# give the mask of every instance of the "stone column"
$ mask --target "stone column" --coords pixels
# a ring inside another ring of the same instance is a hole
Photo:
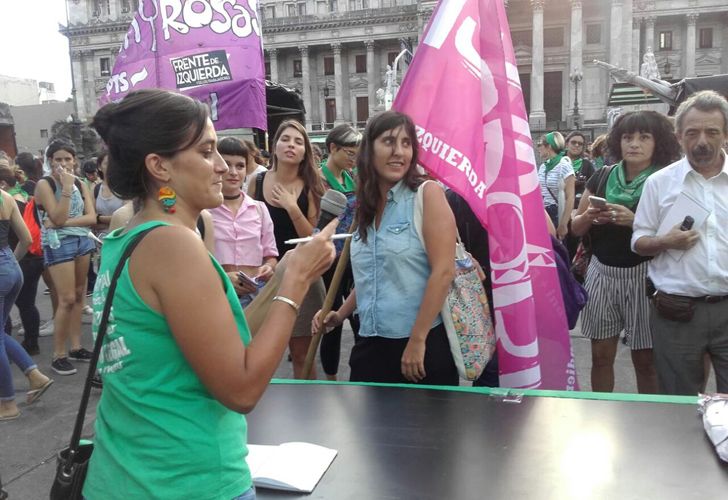
[[[691,13],[686,15],[687,19],[686,43],[685,48],[685,77],[692,77],[696,76],[695,66],[696,50],[696,25],[698,14],[696,13]]]
[[[532,21],[533,30],[532,41],[532,58],[530,111],[529,122],[532,129],[545,130],[546,117],[543,105],[544,101],[544,57],[543,24],[544,0],[531,0],[533,12]]]
[[[368,84],[368,110],[369,116],[373,115],[376,102],[376,98],[375,96],[377,83],[376,78],[374,58],[374,41],[370,39],[364,41],[366,48],[367,80]]]
[[[309,131],[311,126],[312,107],[311,92],[309,68],[309,46],[303,45],[299,47],[302,59],[302,88],[304,105],[306,110],[306,114],[309,115],[306,120],[306,127]]]
[[[278,69],[277,52],[277,48],[271,48],[267,50],[269,54],[270,74],[270,80],[277,83],[279,80]]]
[[[622,16],[623,0],[612,0],[611,6],[610,27],[609,63],[618,66],[622,66],[621,55],[622,20]]]
[[[645,45],[644,50],[640,53],[643,54],[650,48],[653,52],[657,49],[657,45],[655,42],[655,30],[656,17],[652,16],[645,18]],[[641,65],[641,61],[637,63]]]
[[[571,26],[570,49],[571,58],[570,60],[571,72],[578,70],[583,72],[582,65],[582,49],[583,45],[582,28],[582,0],[571,0]],[[571,110],[570,115],[571,119],[575,116],[575,112],[573,104],[575,100],[570,100],[570,106]],[[573,87],[572,93],[576,93],[576,87],[579,83],[575,83]]]
[[[335,124],[339,124],[344,121],[343,114],[343,85],[342,70],[343,72],[341,57],[341,43],[332,43],[331,45],[334,55],[334,70],[335,92],[335,99],[336,109]]]
[[[632,24],[632,47],[633,53],[632,66],[631,70],[638,74],[640,69],[641,61],[640,39],[642,19],[640,18],[634,18]]]

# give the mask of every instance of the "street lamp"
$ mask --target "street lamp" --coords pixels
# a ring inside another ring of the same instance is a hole
[[[330,90],[328,86],[328,82],[326,81],[324,86],[322,90],[323,90],[323,93],[324,97],[329,97]]]
[[[579,68],[575,68],[572,72],[569,77],[571,81],[574,85],[575,93],[573,113],[574,115],[574,128],[579,130],[579,117],[578,94],[578,88],[579,84],[583,79],[583,74]]]
[[[665,77],[666,76],[670,76],[671,74],[671,65],[668,59],[666,61],[663,68]]]

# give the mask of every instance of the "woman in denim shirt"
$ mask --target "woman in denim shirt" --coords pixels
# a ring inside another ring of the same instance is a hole
[[[429,183],[424,190],[423,232],[426,249],[420,242],[414,224],[415,195],[421,180],[417,170],[418,149],[414,124],[408,116],[394,111],[387,111],[372,118],[367,125],[357,163],[358,173],[357,196],[359,205],[356,216],[358,227],[351,244],[351,257],[355,288],[341,307],[326,317],[325,327],[336,327],[356,308],[359,314],[361,339],[353,347],[350,360],[351,381],[458,385],[458,377],[440,315],[440,311],[454,274],[455,221],[442,189],[434,183]],[[320,326],[318,313],[312,325],[316,331]]]

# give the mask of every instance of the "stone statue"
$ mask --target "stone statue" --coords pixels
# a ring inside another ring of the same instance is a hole
[[[395,82],[394,81],[394,72],[391,65],[387,65],[385,80],[385,90],[391,93],[394,91]]]
[[[640,76],[647,79],[652,80],[657,79],[658,81],[661,77],[657,63],[653,52],[651,47],[648,47],[643,57],[643,62],[640,69]]]
[[[382,88],[378,88],[375,94],[375,95],[378,102],[378,106],[384,106],[385,90]]]

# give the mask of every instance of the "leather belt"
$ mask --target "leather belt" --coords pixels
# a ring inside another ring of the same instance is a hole
[[[728,295],[724,295],[720,296],[710,296],[692,297],[693,300],[697,302],[713,303],[717,303],[722,301],[728,299]]]

